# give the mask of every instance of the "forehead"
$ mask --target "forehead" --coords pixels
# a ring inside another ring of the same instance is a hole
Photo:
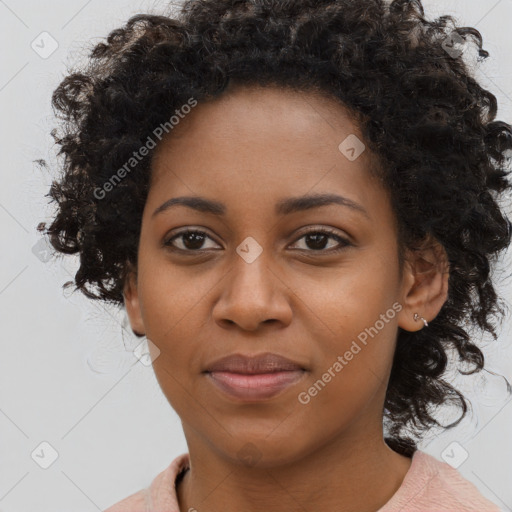
[[[335,132],[338,137],[346,133],[360,133],[359,125],[343,104],[335,98],[319,91],[297,91],[292,89],[270,86],[264,87],[258,86],[238,85],[231,86],[221,95],[211,100],[201,102],[189,113],[181,117],[179,122],[168,135],[167,139],[181,139],[189,133],[210,138],[215,138],[248,134],[258,138],[265,138],[265,132],[271,131],[273,135],[279,135],[286,139],[307,139],[317,144],[330,132]]]
[[[238,86],[213,100],[200,103],[185,115],[157,147],[152,167],[152,196],[193,195],[232,198],[240,201],[242,197],[278,198],[303,195],[309,191],[322,192],[340,191],[361,202],[381,184],[375,182],[372,171],[377,161],[364,144],[358,123],[338,100],[314,91],[306,92],[270,87]],[[346,146],[355,143],[361,152],[356,159],[347,159]]]

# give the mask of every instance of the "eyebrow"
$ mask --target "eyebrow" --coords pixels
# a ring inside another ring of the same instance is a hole
[[[350,199],[339,195],[327,193],[318,194],[287,198],[277,202],[275,208],[275,214],[281,216],[318,207],[334,204],[338,204],[352,209],[361,213],[369,219],[370,218],[364,207]],[[152,217],[177,205],[182,205],[201,212],[212,214],[218,216],[223,216],[226,212],[226,208],[223,203],[197,196],[183,196],[170,199],[166,201],[153,212]]]

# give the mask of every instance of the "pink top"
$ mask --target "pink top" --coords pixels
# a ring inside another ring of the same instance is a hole
[[[413,456],[411,465],[400,487],[387,503],[375,512],[440,512],[500,512],[499,507],[482,496],[474,484],[463,478],[459,472],[446,463],[440,461],[425,452],[416,449]],[[189,453],[184,453],[175,458],[166,469],[156,476],[149,487],[131,495],[107,509],[103,512],[180,512],[176,493],[175,482],[179,474],[189,469]]]

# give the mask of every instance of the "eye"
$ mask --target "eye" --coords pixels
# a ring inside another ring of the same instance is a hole
[[[336,253],[353,244],[346,239],[338,235],[335,231],[325,228],[320,229],[316,228],[308,231],[301,236],[295,243],[304,238],[306,247],[309,247],[310,249],[299,248],[300,251],[304,250],[307,252],[313,252]],[[325,250],[328,239],[334,240],[338,242],[338,246],[334,245],[334,250],[332,247]]]
[[[336,253],[353,244],[346,239],[338,235],[335,231],[324,228],[320,229],[312,229],[303,234],[295,243],[304,238],[306,244],[306,248],[299,248],[298,250],[309,252],[321,252]],[[215,241],[203,231],[189,228],[175,234],[163,242],[163,245],[173,250],[185,252],[201,252],[202,250],[215,249],[214,247],[204,247],[204,244],[207,239]],[[338,247],[326,249],[326,243],[329,239],[334,240],[338,243]],[[175,241],[180,241],[180,244],[176,245]]]
[[[164,241],[163,245],[172,249],[173,250],[188,252],[199,252],[206,239],[214,240],[203,231],[191,229],[187,229],[178,233],[177,233],[170,238]],[[181,247],[177,247],[174,243],[175,240],[180,240]],[[205,248],[210,250],[211,248]]]

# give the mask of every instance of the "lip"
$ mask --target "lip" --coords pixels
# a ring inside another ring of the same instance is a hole
[[[261,374],[242,374],[220,371],[208,372],[207,375],[215,386],[231,397],[243,401],[257,401],[266,400],[275,396],[285,389],[297,383],[302,379],[306,372],[302,370],[290,370]]]
[[[206,368],[205,372],[226,372],[251,375],[256,374],[263,374],[284,371],[293,371],[306,370],[299,363],[284,357],[277,354],[265,353],[253,356],[248,356],[241,354],[232,354],[217,360],[212,363]]]
[[[212,363],[205,372],[210,381],[225,394],[240,401],[257,401],[266,400],[275,396],[289,387],[299,382],[306,373],[306,369],[296,362],[279,355],[271,353],[266,353],[256,356],[247,356],[240,354],[234,354],[218,360]]]

